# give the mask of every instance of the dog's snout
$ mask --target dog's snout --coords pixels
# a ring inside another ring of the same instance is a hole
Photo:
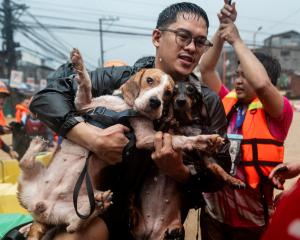
[[[149,100],[150,106],[152,109],[156,109],[160,107],[161,103],[161,101],[156,97],[151,97]]]
[[[180,107],[181,107],[185,106],[186,102],[186,99],[182,98],[178,98],[177,100],[176,98],[176,104]]]

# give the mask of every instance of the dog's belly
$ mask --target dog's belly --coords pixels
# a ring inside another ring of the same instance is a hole
[[[51,162],[47,168],[41,168],[40,170],[29,176],[24,174],[20,182],[20,192],[19,197],[21,201],[33,215],[35,219],[43,223],[50,224],[68,224],[72,220],[78,218],[75,212],[73,202],[73,193],[76,182],[83,168],[89,152],[86,149],[67,140],[64,140],[60,148],[55,153]],[[86,208],[88,201],[85,184],[83,184],[78,199],[78,209],[81,214],[87,214],[90,208]],[[95,173],[100,171],[106,164],[93,158],[90,161],[90,168],[94,169],[90,172],[93,185],[95,184]]]
[[[182,197],[177,184],[174,180],[161,173],[155,166],[149,172],[148,176],[147,176],[140,195],[139,203],[140,209],[137,210],[143,215],[139,217],[138,223],[133,232],[134,232],[135,238],[139,239],[160,240],[164,238],[165,233],[167,229],[181,228],[181,215],[180,213]]]

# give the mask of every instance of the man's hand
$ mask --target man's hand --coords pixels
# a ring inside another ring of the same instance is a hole
[[[229,23],[222,23],[220,24],[219,33],[220,36],[223,40],[228,42],[229,44],[233,45],[238,42],[240,42],[242,41],[239,34],[237,27],[231,22]]]
[[[12,149],[10,149],[9,154],[12,159],[17,159],[19,156],[17,152]]]
[[[122,161],[122,155],[124,147],[126,146],[129,141],[127,137],[126,138],[125,133],[131,131],[126,126],[119,124],[117,124],[112,126],[105,129],[101,129],[99,132],[99,128],[95,127],[95,136],[92,145],[91,150],[102,160],[107,162],[112,165],[113,165]]]
[[[230,5],[229,4],[229,0],[224,0],[224,5],[223,7],[217,15],[219,19],[220,23],[228,23],[229,21],[234,23],[237,17],[237,12],[235,6],[235,2]]]
[[[1,133],[0,134],[7,134],[11,133],[11,128],[8,126],[1,126],[0,131]]]
[[[186,182],[189,177],[189,170],[183,163],[183,159],[181,151],[175,151],[172,146],[172,135],[167,133],[157,132],[155,136],[154,144],[155,150],[151,156],[154,161],[159,169],[165,174],[171,177],[179,182]]]
[[[298,162],[296,163],[283,163],[276,166],[271,172],[269,176],[269,178],[277,188],[283,190],[284,188],[284,186],[283,185],[286,179],[290,179],[295,177],[299,175],[300,173],[300,163]]]
[[[114,125],[105,129],[99,128],[84,122],[81,122],[71,129],[67,134],[67,138],[81,146],[85,147],[97,155],[98,158],[108,163],[113,165],[122,161],[122,157],[123,149],[129,141],[125,134],[127,132],[129,132],[129,130],[126,126],[119,124]]]

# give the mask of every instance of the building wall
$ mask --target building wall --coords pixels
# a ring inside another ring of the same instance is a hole
[[[290,84],[291,88],[291,96],[294,97],[300,97],[300,76],[298,75],[292,75],[291,78],[291,84],[290,82],[291,86]]]

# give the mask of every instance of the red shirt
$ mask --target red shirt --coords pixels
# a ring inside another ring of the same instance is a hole
[[[298,180],[294,187],[286,193],[284,195],[280,201],[273,216],[269,225],[265,233],[262,238],[262,240],[274,240],[278,239],[287,240],[295,240],[300,239],[300,210],[299,206],[300,200],[300,180]]]

